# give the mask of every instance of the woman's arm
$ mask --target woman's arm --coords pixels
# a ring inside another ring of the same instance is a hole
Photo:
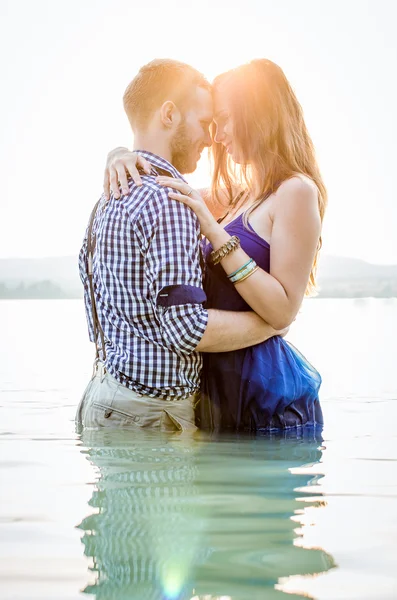
[[[321,231],[321,222],[318,206],[318,193],[314,184],[295,176],[279,187],[275,201],[271,239],[270,274],[260,269],[240,283],[235,284],[238,292],[255,312],[276,329],[280,329],[291,324],[300,308],[308,282],[318,244]],[[240,248],[226,256],[221,263],[227,274],[232,273],[247,262],[250,257]],[[231,236],[225,231],[215,230],[209,238],[215,250],[221,247]]]
[[[148,174],[150,174],[151,168],[150,162],[145,159],[137,153],[125,147],[117,147],[108,153],[106,163],[104,175],[104,184],[103,184],[105,196],[108,200],[112,192],[115,198],[120,198],[120,192],[125,194],[129,192],[128,185],[128,177],[131,177],[137,185],[143,185],[138,170],[138,166]],[[222,205],[216,204],[212,201],[210,188],[200,188],[199,192],[206,203],[213,216],[217,219],[224,214],[225,209]]]
[[[314,184],[308,180],[295,176],[281,185],[276,194],[271,239],[271,251],[270,274],[260,268],[241,283],[236,283],[236,289],[254,311],[275,329],[282,329],[292,323],[301,305],[308,282],[318,244],[321,231],[321,221],[318,206],[318,192]],[[183,194],[169,193],[170,197],[185,203],[196,212],[200,222],[202,232],[209,240],[216,251],[232,237],[215,221],[197,191],[186,196],[186,184],[167,178],[158,178],[159,182],[179,190]],[[226,273],[230,274],[242,267],[251,258],[239,247],[223,258],[221,263]]]

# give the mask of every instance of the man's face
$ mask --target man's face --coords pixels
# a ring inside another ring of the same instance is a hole
[[[191,173],[196,169],[198,161],[204,148],[211,146],[212,141],[209,129],[213,117],[212,98],[210,92],[203,88],[197,87],[191,103],[189,107],[184,113],[183,118],[178,127],[171,141],[171,147],[172,163],[181,174]]]

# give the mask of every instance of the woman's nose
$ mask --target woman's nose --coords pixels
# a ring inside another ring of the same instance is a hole
[[[224,138],[224,132],[222,128],[217,127],[216,130],[214,138],[215,142],[220,143]]]

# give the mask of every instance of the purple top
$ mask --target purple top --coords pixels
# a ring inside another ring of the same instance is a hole
[[[282,430],[309,425],[322,425],[321,408],[318,399],[318,392],[321,382],[321,376],[300,353],[283,338],[275,336],[264,342],[244,349],[228,352],[204,353],[204,370],[202,380],[202,398],[198,410],[198,422],[201,428],[219,431],[227,430],[242,431]],[[203,249],[206,265],[204,288],[207,295],[207,308],[237,311],[248,311],[252,310],[229,280],[221,264],[214,266],[208,258],[213,247],[207,242],[203,242]],[[224,228],[231,235],[237,235],[240,239],[242,249],[266,272],[270,272],[270,245],[258,235],[250,225],[244,226],[242,213]]]
[[[215,266],[209,261],[209,256],[213,249],[210,243],[205,240],[203,244],[203,253],[205,258],[207,269],[204,285],[207,296],[207,308],[215,308],[224,310],[248,311],[253,310],[249,306],[236,290],[234,285],[229,281],[225,272],[221,264]],[[270,272],[270,245],[258,235],[248,222],[248,229],[243,222],[243,214],[242,214],[226,225],[225,229],[231,236],[235,235],[239,237],[241,244],[241,248],[247,253],[249,257],[254,259],[258,266],[267,272]]]

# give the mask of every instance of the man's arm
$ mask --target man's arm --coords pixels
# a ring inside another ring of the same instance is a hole
[[[254,312],[221,311],[212,309],[207,310],[202,306],[206,298],[202,286],[202,277],[199,254],[199,231],[197,219],[191,210],[183,204],[171,201],[168,197],[168,188],[162,188],[146,201],[135,231],[140,240],[146,259],[145,273],[155,317],[160,322],[162,341],[164,346],[180,355],[188,355],[194,352],[213,352],[230,351],[254,345],[282,332],[277,331],[267,324]]]
[[[168,188],[160,188],[151,193],[145,200],[139,215],[134,224],[134,232],[139,241],[141,251],[145,259],[144,280],[144,293],[149,302],[153,317],[158,323],[161,337],[155,342],[181,356],[192,354],[203,335],[208,321],[208,311],[202,306],[206,298],[202,284],[202,273],[200,265],[199,234],[199,226],[197,218],[189,208],[168,198]]]
[[[276,335],[284,335],[287,330],[278,331],[274,329],[255,313],[251,312],[221,311],[222,310],[208,309],[208,322],[207,327],[203,336],[194,351],[205,352],[226,352],[248,347],[262,342]]]

